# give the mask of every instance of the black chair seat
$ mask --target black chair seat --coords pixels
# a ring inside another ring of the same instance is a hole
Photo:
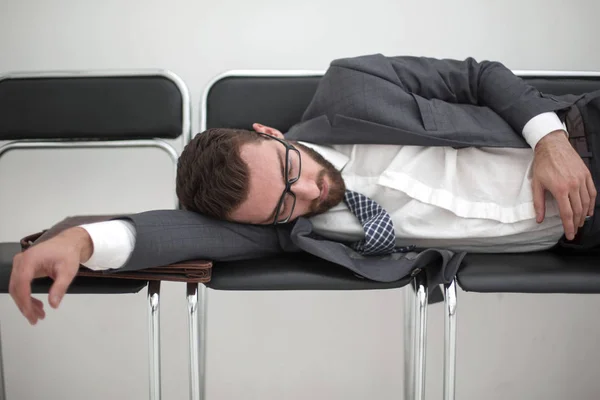
[[[134,293],[138,292],[147,286],[148,281],[117,279],[110,279],[87,277],[77,277],[69,287],[68,293],[77,294],[113,294]],[[19,243],[0,243],[0,293],[8,293],[8,289],[12,267],[12,262],[13,258],[21,249]],[[44,279],[36,279],[32,285],[32,293],[47,293],[52,283],[52,279],[46,278]]]
[[[464,291],[481,292],[539,293],[572,293],[577,294],[600,293],[600,253],[585,255],[563,254],[552,251],[515,254],[470,254],[465,257],[463,264],[457,275],[458,284]]]
[[[281,290],[365,290],[398,288],[406,285],[413,279],[410,277],[388,283],[382,283],[360,278],[342,267],[305,253],[296,253],[289,255],[250,260],[214,263],[211,281],[206,284],[207,287],[218,290],[239,290],[258,291]]]

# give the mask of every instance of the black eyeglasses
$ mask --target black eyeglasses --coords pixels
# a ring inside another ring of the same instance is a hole
[[[270,135],[259,133],[262,135],[279,142],[286,148],[285,159],[284,157],[285,163],[282,169],[282,173],[284,178],[285,188],[274,212],[274,225],[288,223],[293,213],[296,202],[296,196],[291,190],[291,185],[298,181],[301,174],[301,156],[299,151],[292,145],[280,139]]]

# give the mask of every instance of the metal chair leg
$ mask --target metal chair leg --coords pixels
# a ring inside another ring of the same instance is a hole
[[[425,383],[426,361],[427,316],[428,294],[426,273],[422,272],[415,277],[416,293],[416,300],[415,305],[416,317],[415,344],[414,349],[415,353],[414,364],[415,371],[414,376],[414,400],[425,400]]]
[[[150,389],[149,394],[150,400],[160,400],[161,396],[161,380],[160,345],[160,324],[159,307],[160,281],[150,281],[148,288],[148,307],[149,329],[149,349]]]
[[[404,330],[404,400],[414,400],[414,382],[415,342],[416,314],[415,310],[416,304],[416,293],[413,282],[405,288]]]
[[[190,376],[190,400],[205,400],[205,343],[206,321],[206,286],[195,283],[188,283],[187,288],[188,314],[190,360],[189,368]]]
[[[455,400],[456,362],[456,320],[457,294],[456,283],[453,279],[450,284],[445,285],[445,340],[444,369],[444,385],[443,389],[444,395],[444,400]]]

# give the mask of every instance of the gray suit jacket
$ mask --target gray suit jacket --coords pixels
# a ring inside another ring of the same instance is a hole
[[[542,94],[497,62],[477,62],[471,58],[464,61],[411,57],[387,57],[378,54],[333,61],[320,82],[315,95],[299,123],[286,134],[286,138],[324,144],[362,144],[366,143],[464,147],[469,146],[528,147],[521,134],[524,125],[533,117],[544,112],[553,111],[561,115],[579,98],[574,96],[560,98]],[[356,253],[345,244],[324,239],[314,234],[310,221],[303,218],[285,226],[257,226],[218,221],[186,211],[176,210],[158,210],[122,217],[134,223],[137,235],[135,248],[124,269],[133,270],[195,258],[227,261],[263,257],[288,252],[304,251],[342,266],[365,278],[386,282],[397,280],[426,268],[433,284],[449,282],[456,272],[464,255],[441,249],[420,249],[416,252],[382,257],[364,257]]]
[[[420,57],[387,57],[377,54],[333,61],[320,83],[312,100],[299,123],[290,129],[286,136],[289,140],[301,140],[323,144],[391,144],[464,147],[471,146],[502,147],[529,147],[521,133],[526,123],[537,114],[554,111],[561,116],[582,96],[553,96],[541,93],[498,62],[477,62],[471,58],[464,61],[435,59]]]

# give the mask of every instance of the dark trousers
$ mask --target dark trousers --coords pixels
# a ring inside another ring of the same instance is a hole
[[[578,100],[572,110],[566,113],[565,120],[571,143],[578,152],[590,170],[597,192],[596,203],[593,217],[589,218],[583,227],[579,229],[576,238],[572,241],[561,240],[558,247],[568,251],[600,251],[600,91],[595,91],[587,94]]]

